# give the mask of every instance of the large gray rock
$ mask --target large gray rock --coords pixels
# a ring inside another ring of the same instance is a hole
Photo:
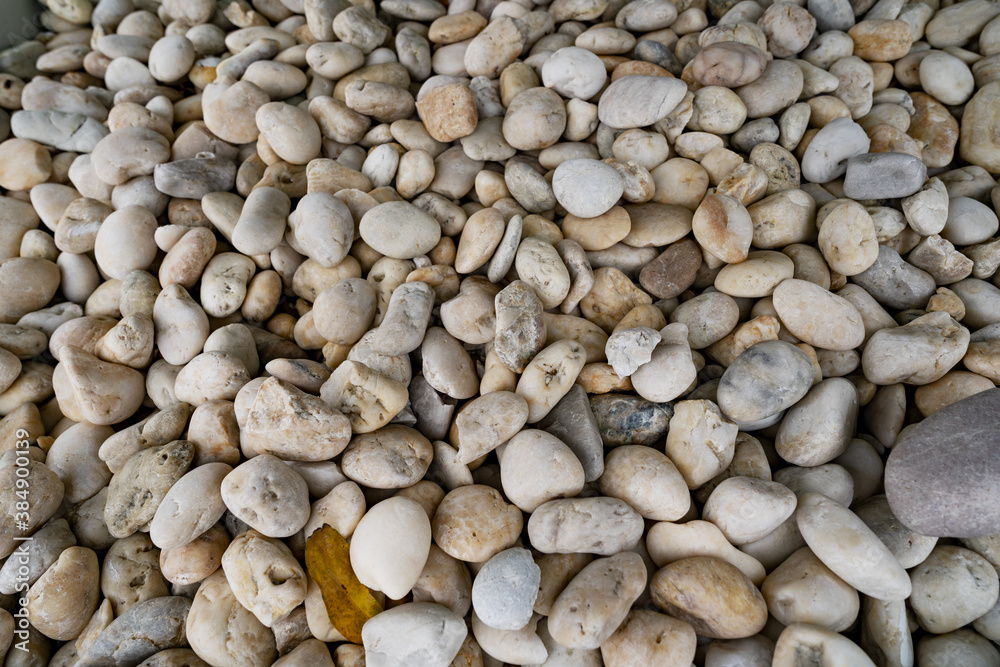
[[[969,397],[942,409],[904,432],[897,441],[888,459],[885,474],[886,493],[893,513],[905,526],[923,535],[945,537],[979,537],[1000,532],[1000,430],[1000,389],[992,389]]]
[[[919,158],[912,155],[901,153],[867,153],[849,158],[844,183],[844,196],[857,200],[893,198],[910,196],[920,190],[927,176],[927,168]]]

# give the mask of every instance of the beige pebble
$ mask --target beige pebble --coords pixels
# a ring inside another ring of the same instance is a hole
[[[545,502],[558,498],[575,496],[583,490],[584,472],[582,465],[570,448],[555,436],[545,431],[527,429],[520,432],[505,443],[500,459],[501,480],[504,492],[508,499],[525,512],[532,512]]]
[[[351,563],[361,582],[370,587],[384,592],[390,598],[399,599],[405,596],[416,583],[426,563],[431,543],[431,525],[424,510],[413,500],[398,497],[386,500],[372,507],[362,519],[353,535],[351,545]]]
[[[220,569],[209,576],[199,587],[187,617],[186,633],[189,643],[196,653],[210,664],[264,666],[272,663],[277,655],[274,633],[241,604],[230,585],[224,571]]]
[[[287,537],[296,533],[304,526],[309,517],[308,489],[302,477],[278,458],[268,454],[262,454],[239,465],[223,479],[221,489],[222,497],[228,509],[252,527],[268,537]],[[257,489],[266,486],[274,492],[261,497]]]
[[[407,400],[407,393],[405,385],[360,362],[352,361],[343,361],[323,385],[321,391],[322,399],[347,417],[354,433],[368,433],[384,426],[403,409]]]
[[[233,594],[242,606],[251,612],[264,626],[269,627],[305,600],[307,585],[305,573],[287,546],[279,540],[267,537],[252,529],[235,537],[222,556],[222,567]]]
[[[587,360],[584,348],[576,341],[561,339],[549,345],[536,355],[528,365],[518,381],[516,392],[528,403],[528,423],[534,423],[545,417],[572,386]]]
[[[220,491],[222,480],[233,468],[224,463],[209,463],[193,469],[178,480],[165,495],[150,523],[150,537],[155,545],[162,549],[175,548],[189,543],[214,525],[226,510]]]
[[[528,524],[528,534],[534,548],[543,553],[594,553],[600,555],[610,555],[634,547],[642,534],[642,517],[624,501],[614,498],[600,497],[551,500],[538,507],[532,514]]]
[[[432,520],[432,530],[435,543],[448,555],[465,562],[484,562],[501,551],[513,545],[521,533],[523,522],[521,511],[516,507],[505,502],[499,491],[484,485],[477,484],[456,488],[447,494],[438,506]]]

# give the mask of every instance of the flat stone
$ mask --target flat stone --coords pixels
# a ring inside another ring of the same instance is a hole
[[[885,245],[880,245],[877,259],[872,265],[860,273],[851,277],[852,281],[863,288],[882,305],[892,310],[903,310],[924,307],[937,288],[934,278],[929,274],[902,259],[898,252]]]
[[[80,665],[107,665],[117,667],[136,665],[159,651],[182,647],[187,644],[185,627],[192,600],[179,596],[165,596],[141,602],[130,608],[107,627],[81,657]]]
[[[626,444],[653,445],[667,433],[670,418],[673,416],[673,405],[657,403],[634,396],[619,394],[594,395],[590,400],[590,405],[597,423],[601,438],[606,446],[612,447]]]
[[[99,141],[109,134],[108,128],[97,119],[81,114],[50,110],[17,111],[10,118],[11,132],[15,137],[33,140],[60,150],[84,153],[92,152]]]
[[[843,189],[844,196],[857,200],[907,197],[914,194],[920,190],[927,176],[927,168],[919,158],[905,153],[865,153],[848,159]]]
[[[490,627],[501,630],[518,630],[526,626],[531,619],[540,583],[541,572],[527,549],[517,547],[502,551],[491,558],[477,574],[472,589],[472,604],[478,617]]]
[[[545,346],[546,330],[542,315],[545,308],[533,289],[525,282],[517,279],[506,287],[495,297],[496,323],[496,336],[494,340],[494,348],[501,362],[514,372],[521,373],[534,356]]]
[[[904,525],[923,536],[976,537],[1000,533],[1000,505],[995,501],[1000,495],[1000,389],[992,389],[972,396],[946,407],[906,430],[896,442],[887,461],[885,482],[890,508]]]
[[[660,255],[641,269],[638,280],[645,290],[660,299],[669,299],[677,296],[689,288],[694,282],[702,262],[702,251],[694,240],[686,238],[667,246]]]

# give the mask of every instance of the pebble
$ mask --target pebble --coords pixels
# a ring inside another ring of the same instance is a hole
[[[911,584],[906,572],[888,549],[878,538],[853,512],[821,494],[805,493],[798,497],[799,502],[795,517],[796,524],[807,544],[816,556],[839,577],[862,593],[880,600],[891,601],[906,599],[911,594]]]
[[[657,606],[672,616],[690,624],[698,634],[718,639],[737,639],[754,635],[763,628],[767,620],[767,606],[759,590],[734,566],[725,561],[709,556],[697,556],[679,560],[663,567],[654,574],[650,584],[652,599]]]
[[[969,332],[946,312],[938,311],[921,316],[900,327],[880,330],[871,336],[862,356],[862,365],[866,378],[877,384],[892,384],[899,382],[921,385],[937,381],[953,368],[966,353],[969,343]]]
[[[375,590],[384,592],[390,599],[402,599],[416,583],[426,563],[431,543],[431,525],[426,513],[416,501],[396,496],[370,507],[356,527],[351,540],[351,565],[360,582]]]
[[[932,276],[902,259],[898,252],[885,245],[879,245],[877,260],[866,269],[852,277],[852,281],[858,285],[883,306],[898,310],[923,307],[937,288]]]
[[[362,239],[374,249],[386,256],[402,259],[409,259],[427,253],[440,241],[441,231],[440,225],[434,218],[407,202],[390,201],[373,207],[362,216],[359,227]]]
[[[858,348],[864,340],[865,332],[861,314],[850,302],[809,281],[792,278],[782,281],[774,290],[773,299],[774,307],[784,326],[799,339],[818,348],[844,351]]]
[[[472,603],[476,614],[483,623],[499,630],[519,630],[526,626],[531,619],[536,598],[538,594],[541,572],[527,549],[513,548],[501,552],[492,557],[477,573],[472,589]]]
[[[870,145],[870,140],[861,126],[849,118],[836,118],[828,123],[812,138],[801,159],[802,176],[813,183],[826,183],[844,174],[847,170],[849,159],[867,153]]]
[[[587,100],[595,96],[607,82],[607,73],[599,57],[591,51],[575,46],[569,46],[557,50],[542,66],[541,77],[543,84],[569,99]]]
[[[926,178],[926,166],[915,156],[898,153],[867,153],[852,157],[848,160],[844,186],[844,195],[858,200],[871,199],[883,199],[909,196],[920,190]]]
[[[951,545],[937,545],[925,560],[914,568],[911,574],[914,592],[911,602],[916,619],[920,626],[931,632],[942,634],[956,630],[985,614],[995,605],[1000,589],[995,569],[985,558],[971,550]]]
[[[987,499],[993,492],[990,475],[970,472],[987,470],[995,463],[992,456],[984,454],[992,447],[990,434],[997,432],[989,426],[996,413],[991,408],[1000,398],[1000,392],[992,389],[971,396],[942,409],[902,434],[890,454],[886,467],[886,491],[892,511],[904,525],[923,535],[940,536],[975,537],[995,533],[1000,519]],[[957,486],[955,479],[963,480]]]
[[[269,454],[262,454],[239,465],[223,479],[220,492],[228,510],[251,527],[268,537],[287,537],[299,531],[305,524],[309,517],[308,489],[302,477],[278,458]],[[259,491],[262,487],[271,489],[271,493],[262,496]]]
[[[650,126],[668,116],[681,101],[687,92],[687,86],[680,79],[640,75],[629,75],[615,80],[605,91],[598,104],[598,114],[601,122],[615,129],[624,129]]]
[[[787,342],[776,340],[757,343],[746,350],[728,367],[720,380],[718,391],[719,407],[727,417],[745,422],[754,422],[775,414],[792,406],[803,397],[812,385],[814,374],[812,363],[804,352]]]
[[[642,534],[642,517],[624,501],[614,498],[594,497],[590,498],[562,499],[552,500],[541,505],[532,513],[528,523],[528,535],[533,547],[543,553],[592,553],[600,555],[612,555],[635,546]]]
[[[561,645],[571,649],[599,649],[628,616],[629,609],[642,593],[646,585],[646,568],[641,557],[634,552],[623,552],[609,557],[596,559],[587,565],[572,579],[555,600],[547,620],[547,628],[552,637]]]
[[[191,464],[194,453],[192,442],[176,440],[163,446],[145,449],[133,455],[109,482],[107,503],[103,511],[109,532],[115,537],[122,538],[127,537],[152,520],[159,506],[171,487],[184,476]]]
[[[460,650],[469,631],[458,615],[439,605],[427,602],[409,602],[377,615],[364,624],[362,631],[365,652],[364,656],[365,664],[371,667],[388,667],[399,664],[450,664]]]
[[[186,643],[185,625],[192,604],[190,599],[182,596],[164,596],[142,602],[132,607],[105,627],[80,657],[82,663],[92,662],[111,661],[115,664],[140,664],[161,651],[167,652]]]
[[[621,178],[613,168],[596,160],[578,158],[563,162],[556,168],[552,181],[552,188],[557,200],[569,213],[580,218],[594,218],[603,214],[610,210],[622,195],[624,187]]]

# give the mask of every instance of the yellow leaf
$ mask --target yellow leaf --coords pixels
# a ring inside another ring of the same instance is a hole
[[[361,630],[365,622],[383,610],[368,588],[360,583],[350,564],[349,544],[332,526],[325,525],[307,539],[305,552],[306,568],[310,577],[320,588],[330,621],[334,628],[350,641],[357,644],[362,644]]]

